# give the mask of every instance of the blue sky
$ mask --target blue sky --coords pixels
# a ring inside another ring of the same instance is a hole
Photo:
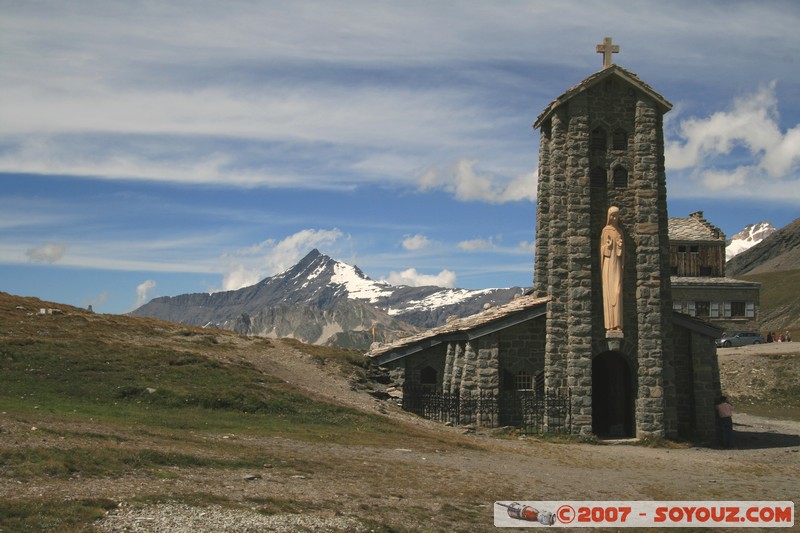
[[[234,1],[218,2],[54,1],[0,3],[0,291],[122,314],[157,296],[240,288],[286,269],[313,248],[360,267],[369,277],[400,283],[482,288],[532,284],[538,137],[531,124],[550,101],[603,66],[595,47],[608,34],[622,47],[613,61],[637,74],[674,105],[665,122],[669,216],[685,216],[698,210],[730,236],[750,223],[768,220],[780,228],[800,215],[800,3],[793,1],[504,1]]]

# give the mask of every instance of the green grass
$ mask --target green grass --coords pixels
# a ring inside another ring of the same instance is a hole
[[[117,504],[111,500],[103,499],[82,499],[61,501],[45,498],[35,499],[0,501],[0,531],[19,533],[40,533],[51,532],[60,533],[90,531],[90,523],[104,516],[107,511],[116,508]]]
[[[309,397],[285,382],[261,371],[241,358],[220,357],[233,351],[231,339],[263,355],[276,348],[272,341],[246,341],[224,331],[214,332],[152,320],[110,315],[96,315],[62,305],[65,314],[38,316],[26,310],[54,306],[0,293],[0,413],[26,427],[38,426],[36,436],[64,440],[67,444],[55,446],[16,444],[0,441],[0,474],[18,478],[120,475],[137,469],[154,474],[164,467],[247,468],[275,460],[245,447],[240,450],[227,441],[222,451],[204,437],[226,435],[263,437],[276,436],[313,442],[395,446],[421,436],[380,416]],[[322,365],[332,362],[356,369],[361,358],[352,352],[292,343],[293,348],[310,350]],[[184,446],[183,453],[165,453],[157,448],[166,442]],[[156,445],[143,447],[137,436],[148,435]]]
[[[763,328],[765,330],[770,329],[781,332],[789,330],[794,341],[800,341],[800,290],[795,289],[800,286],[800,269],[795,270],[743,275],[741,279],[761,283],[760,304],[759,315],[762,323],[766,323]]]
[[[218,343],[207,341],[208,334],[196,335],[190,346],[170,347],[167,341],[150,345],[121,342],[105,333],[106,329],[68,316],[48,317],[49,322],[62,327],[56,336],[18,336],[4,339],[0,347],[0,408],[6,412],[29,413],[33,411],[160,427],[212,431],[253,431],[259,434],[277,433],[303,438],[351,441],[360,434],[373,432],[377,435],[392,429],[386,420],[356,410],[312,399],[277,379],[259,371],[249,364],[224,363],[202,351],[219,350]],[[141,328],[137,321],[133,321],[136,335],[150,334],[150,340],[169,335],[154,329]],[[191,337],[183,328],[177,332],[177,337]]]

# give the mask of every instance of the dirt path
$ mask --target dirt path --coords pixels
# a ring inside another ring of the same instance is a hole
[[[280,341],[269,349],[247,340],[236,340],[243,350],[236,355],[312,394],[371,412],[379,412],[439,436],[417,447],[386,447],[302,442],[276,437],[235,437],[225,441],[227,445],[245,447],[274,458],[274,463],[252,471],[184,467],[167,468],[161,477],[135,473],[113,478],[80,478],[21,481],[0,478],[0,498],[109,498],[124,504],[98,524],[103,531],[369,531],[379,524],[406,531],[492,531],[494,500],[800,500],[800,423],[739,414],[735,416],[736,449],[682,448],[653,448],[631,445],[558,444],[531,438],[500,438],[486,433],[464,434],[464,429],[448,427],[407,414],[390,402],[378,400],[364,391],[355,390],[347,378]],[[208,505],[130,505],[125,503],[149,494],[210,495],[242,503],[238,509]],[[0,429],[6,442],[37,439],[37,446],[65,445],[35,435],[24,422],[0,417]],[[165,451],[184,450],[191,442],[154,442],[152,437],[130,434],[125,441],[130,446],[164,447]],[[265,510],[275,501],[295,501],[291,508],[276,510],[268,517],[251,509]],[[218,435],[192,435],[195,439],[224,438]]]
[[[504,485],[515,489],[503,499],[549,497],[582,499],[647,498],[657,499],[694,498],[721,499],[797,499],[800,494],[800,422],[765,418],[739,413],[735,417],[735,449],[683,448],[670,449],[623,445],[601,446],[536,442],[536,439],[504,440],[481,434],[468,437],[482,450],[428,454],[424,459],[413,452],[398,453],[384,450],[369,450],[366,455],[390,463],[411,462],[417,465],[437,465],[449,472],[459,472],[476,483],[485,485],[488,478],[504,480]],[[332,374],[320,381],[318,364],[309,357],[286,350],[271,359],[272,372],[315,394],[331,397],[358,408],[379,411],[395,418],[442,432],[461,436],[463,430],[420,419],[361,392],[352,390],[347,380]],[[800,347],[800,343],[785,344],[738,349],[740,354],[791,353]]]

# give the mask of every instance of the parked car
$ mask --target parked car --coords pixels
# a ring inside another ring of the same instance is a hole
[[[762,335],[756,332],[734,332],[723,334],[722,338],[714,340],[717,347],[722,347],[726,348],[743,346],[747,345],[760,344],[764,342]]]

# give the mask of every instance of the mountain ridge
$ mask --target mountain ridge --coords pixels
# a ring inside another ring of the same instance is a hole
[[[800,269],[800,217],[785,226],[771,233],[758,243],[738,254],[726,263],[726,274],[731,277],[753,274]]]
[[[373,281],[357,267],[336,260],[314,249],[293,266],[282,273],[267,278],[254,285],[237,290],[212,293],[194,293],[156,298],[130,313],[134,316],[145,316],[197,326],[225,328],[242,334],[278,337],[294,337],[305,342],[355,348],[366,348],[374,341],[384,342],[444,323],[451,316],[467,316],[478,312],[487,304],[492,305],[506,303],[525,290],[519,287],[480,290],[450,289],[433,286],[416,287],[391,285],[384,281]]]

